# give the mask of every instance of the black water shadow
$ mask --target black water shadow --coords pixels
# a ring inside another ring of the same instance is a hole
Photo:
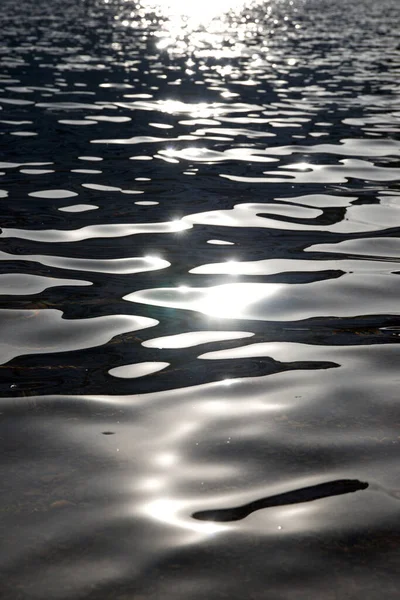
[[[341,479],[303,488],[277,495],[259,499],[244,505],[232,508],[211,510],[195,512],[192,516],[196,519],[206,521],[224,522],[241,520],[256,511],[265,508],[308,502],[320,499],[354,492],[368,488],[368,483],[357,480]]]

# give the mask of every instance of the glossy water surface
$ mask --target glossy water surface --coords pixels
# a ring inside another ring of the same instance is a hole
[[[400,180],[400,4],[395,0],[277,0],[201,2],[172,0],[3,0],[0,10],[0,262],[0,426],[2,493],[0,509],[0,596],[6,600],[395,600],[400,586],[400,410],[399,406]]]

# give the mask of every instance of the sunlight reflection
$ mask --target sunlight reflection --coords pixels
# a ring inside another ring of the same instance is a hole
[[[305,162],[297,162],[299,163],[295,163],[288,166],[285,168],[290,168],[299,170],[300,171],[312,170],[313,166],[312,164]]]
[[[137,26],[137,17],[142,27],[157,24],[159,28],[154,34],[157,40],[156,45],[158,50],[181,54],[186,53],[205,52],[214,56],[220,52],[226,55],[240,55],[244,47],[243,40],[250,34],[250,30],[258,30],[259,25],[251,20],[248,14],[244,14],[244,9],[249,9],[263,0],[197,0],[139,0],[129,18],[122,15],[116,17],[123,26]],[[232,36],[234,32],[236,37],[236,44],[232,44]],[[194,63],[187,66],[193,67]]]
[[[266,291],[265,287],[256,288],[232,284],[225,284],[210,289],[208,294],[200,301],[199,311],[214,317],[227,318],[239,318],[244,315],[249,306],[266,298]],[[281,286],[277,284],[271,284],[268,289],[268,296],[279,290]]]
[[[284,533],[289,534],[298,533],[310,530],[310,527],[314,526],[319,520],[318,516],[321,512],[321,506],[313,502],[300,505],[290,505],[277,508],[273,511],[277,513],[277,519],[280,529]]]
[[[136,490],[149,492],[153,491],[157,491],[161,489],[165,489],[165,479],[160,477],[147,477],[149,478],[144,478],[138,481],[135,487]]]
[[[264,308],[278,292],[282,292],[283,284],[265,283],[229,283],[207,288],[195,288],[184,286],[172,288],[154,288],[135,291],[123,297],[127,301],[166,307],[197,311],[211,317],[227,319],[238,318],[259,319],[260,301]],[[276,306],[276,298],[272,306]]]
[[[171,148],[167,148],[167,149],[163,151],[163,154],[168,157],[173,157],[175,153],[175,151]]]
[[[233,260],[227,260],[225,264],[226,269],[225,273],[232,275],[236,275],[240,274],[241,270],[241,267],[240,262]]]
[[[234,383],[238,381],[234,379],[225,379],[221,381],[221,384],[225,386],[229,387],[234,384]]]
[[[229,527],[210,522],[200,522],[185,518],[179,515],[180,511],[183,511],[186,505],[184,502],[167,498],[160,498],[156,500],[148,503],[143,506],[143,512],[145,514],[153,519],[172,526],[177,526],[195,532],[211,535],[225,530]]]
[[[213,0],[204,0],[200,2],[199,0],[165,0],[165,2],[154,0],[141,0],[140,5],[147,10],[156,10],[162,8],[163,13],[171,17],[180,17],[194,20],[203,23],[220,15],[229,11],[237,10],[241,8],[246,4],[246,0],[218,0],[218,3]]]
[[[175,454],[167,452],[166,452],[158,454],[154,459],[154,462],[158,465],[162,467],[169,467],[177,463],[178,461],[178,456]]]
[[[217,415],[226,415],[231,408],[229,400],[212,400],[205,402],[203,402],[201,406],[195,409],[202,413],[211,413]],[[219,382],[220,385],[224,382]]]
[[[188,114],[193,118],[206,119],[215,116],[217,116],[222,109],[221,105],[217,103],[208,103],[204,102],[194,103],[187,103],[175,100],[166,100],[160,102],[158,106],[160,111],[169,114]],[[163,152],[166,156],[174,156],[174,152],[170,147]]]
[[[145,260],[151,262],[151,263],[155,263],[159,261],[160,259],[159,257],[152,255],[147,255],[143,257]]]
[[[179,232],[184,230],[187,229],[186,225],[179,219],[175,219],[170,222],[170,228],[171,232]]]

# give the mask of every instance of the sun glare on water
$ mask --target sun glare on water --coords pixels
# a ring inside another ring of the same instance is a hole
[[[265,0],[129,0],[122,0],[123,12],[114,18],[124,27],[140,28],[151,30],[157,50],[179,55],[196,56],[200,53],[204,56],[214,56],[221,53],[224,57],[239,56],[243,48],[243,40],[258,31],[258,19],[254,23],[252,9]],[[188,62],[188,72],[192,71]]]
[[[167,0],[164,2],[161,0],[157,1],[153,0],[142,0],[140,4],[143,8],[151,10],[160,10],[166,15],[171,16],[183,16],[203,22],[225,13],[242,8],[246,4],[246,0]]]

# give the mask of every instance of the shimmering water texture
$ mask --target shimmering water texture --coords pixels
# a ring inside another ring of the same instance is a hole
[[[398,0],[164,0],[3,0],[0,9],[0,375],[1,502],[0,507],[0,600],[398,600],[400,586],[399,365],[400,307],[400,49],[398,33],[400,6]]]

